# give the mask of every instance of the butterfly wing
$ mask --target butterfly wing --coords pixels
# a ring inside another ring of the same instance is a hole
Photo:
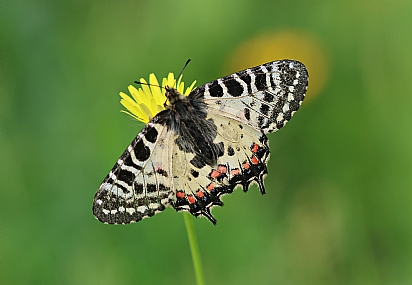
[[[112,224],[125,224],[139,221],[162,211],[169,205],[174,198],[174,186],[171,179],[173,139],[173,134],[167,131],[167,127],[158,122],[163,116],[161,112],[156,117],[152,119],[130,144],[101,184],[95,196],[93,206],[93,212],[96,218],[102,222]]]
[[[173,171],[175,175],[176,199],[172,206],[177,210],[187,211],[196,216],[202,215],[208,218],[212,223],[216,224],[216,220],[210,212],[212,207],[224,205],[220,199],[221,195],[232,193],[233,189],[239,184],[243,186],[244,191],[247,191],[250,183],[256,181],[260,185],[262,193],[264,193],[263,182],[263,177],[267,173],[266,164],[269,154],[266,136],[259,131],[252,128],[246,125],[239,124],[236,120],[230,118],[224,117],[212,110],[209,115],[213,117],[217,127],[217,132],[213,142],[221,147],[215,163],[197,165],[194,161],[195,153],[179,151],[177,146],[175,146],[173,166]]]
[[[249,69],[244,70],[211,82],[195,89],[189,96],[194,107],[200,102],[204,103],[207,110],[207,116],[204,120],[213,122],[215,127],[209,149],[218,146],[214,161],[202,164],[194,163],[196,155],[190,152],[173,152],[182,156],[173,165],[174,169],[185,167],[179,174],[177,179],[180,183],[176,193],[176,201],[172,203],[176,210],[190,211],[194,216],[205,215],[213,224],[217,223],[210,211],[213,206],[222,206],[220,195],[231,193],[237,185],[241,185],[246,192],[251,182],[258,183],[261,193],[265,193],[263,179],[267,172],[267,163],[269,156],[268,140],[265,134],[276,131],[285,125],[300,106],[304,98],[308,82],[308,74],[304,65],[298,61],[284,60],[269,63]],[[201,134],[198,141],[208,141],[209,134]]]
[[[308,84],[308,73],[304,65],[298,61],[288,60],[281,60],[268,63],[238,72],[233,74],[211,82],[194,90],[192,96],[199,96],[199,94],[203,94],[204,101],[209,109],[214,109],[224,116],[232,118],[242,123],[250,126],[265,133],[275,132],[285,125],[299,108],[305,96]]]

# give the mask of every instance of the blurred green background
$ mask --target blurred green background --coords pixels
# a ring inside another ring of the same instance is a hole
[[[308,98],[286,128],[269,136],[272,153],[266,183],[267,196],[262,197],[255,185],[246,194],[239,190],[223,198],[226,206],[214,209],[217,226],[202,218],[194,220],[207,284],[412,284],[412,95],[412,22],[410,1],[152,1],[1,1],[1,160],[0,284],[195,284],[195,278],[182,214],[169,209],[150,219],[128,226],[112,226],[101,224],[93,217],[91,209],[95,191],[115,162],[143,125],[120,112],[119,91],[127,92],[127,85],[154,72],[160,79],[170,71],[177,73],[188,58],[192,59],[183,76],[187,84],[196,79],[198,86],[232,72],[268,61],[289,57],[306,63],[310,76]]]

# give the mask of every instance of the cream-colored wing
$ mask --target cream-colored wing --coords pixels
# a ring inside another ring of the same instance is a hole
[[[137,136],[124,152],[100,186],[95,196],[93,206],[93,212],[96,218],[102,222],[112,224],[125,224],[139,221],[162,211],[168,206],[174,198],[174,186],[171,178],[173,141],[173,133],[167,131],[167,127],[161,124],[156,123],[156,116]]]

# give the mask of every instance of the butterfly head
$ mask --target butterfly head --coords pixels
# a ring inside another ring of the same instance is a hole
[[[166,86],[164,87],[166,91],[165,95],[166,97],[169,102],[169,104],[168,105],[166,101],[165,103],[165,107],[174,105],[179,101],[186,101],[187,99],[187,97],[182,94],[176,89],[172,87]]]

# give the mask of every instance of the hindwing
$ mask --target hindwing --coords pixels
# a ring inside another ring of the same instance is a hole
[[[216,222],[210,211],[213,206],[222,206],[223,204],[220,198],[223,194],[231,194],[237,185],[241,185],[246,193],[251,182],[257,182],[260,188],[261,193],[264,194],[263,177],[267,174],[266,163],[269,157],[269,151],[267,138],[262,132],[241,124],[237,121],[217,114],[212,111],[211,115],[217,127],[217,133],[214,143],[222,145],[222,149],[214,164],[205,164],[200,167],[196,166],[191,163],[195,154],[182,152],[175,150],[174,155],[173,168],[176,190],[176,200],[172,206],[177,210],[187,211],[196,216],[203,215],[215,224]]]

